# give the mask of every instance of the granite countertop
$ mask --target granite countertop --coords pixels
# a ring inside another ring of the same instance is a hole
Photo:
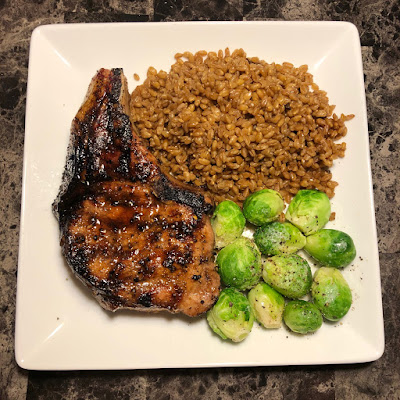
[[[232,399],[400,399],[400,323],[399,278],[400,248],[400,56],[400,5],[398,0],[271,0],[196,0],[24,0],[0,0],[0,180],[1,184],[0,245],[0,399],[176,399],[181,398]],[[178,21],[182,20],[338,20],[352,22],[358,27],[361,39],[368,113],[370,147],[382,280],[386,346],[384,355],[375,362],[353,365],[328,366],[280,367],[135,371],[29,372],[18,367],[14,359],[14,331],[15,303],[24,131],[24,124],[29,42],[32,31],[37,25],[77,22],[151,21]]]

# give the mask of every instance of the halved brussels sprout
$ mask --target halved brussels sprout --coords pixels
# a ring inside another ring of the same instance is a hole
[[[286,219],[302,231],[306,236],[316,232],[324,227],[329,220],[331,212],[331,207],[329,198],[324,192],[315,190],[299,190],[290,203],[286,213]]]
[[[227,288],[221,291],[218,301],[214,306],[207,314],[207,320],[212,330],[222,338],[225,339],[230,339],[235,342],[239,342],[245,339],[251,331],[254,323],[254,316],[247,298],[235,288]]]
[[[262,270],[261,263],[261,255],[257,247],[249,238],[241,237],[222,249],[218,254],[216,261],[219,269],[219,273],[224,284],[228,286],[234,287],[240,290],[244,290],[249,289],[256,285],[260,279]]]
[[[284,202],[282,196],[277,191],[270,189],[263,189],[249,195],[246,199],[243,205],[243,212],[246,220],[255,225],[260,226],[277,219],[284,208]]]
[[[331,321],[337,321],[346,315],[350,308],[352,303],[352,296],[351,289],[339,270],[327,267],[321,267],[315,273],[311,289],[311,293],[313,301],[325,318]]]
[[[294,332],[302,334],[305,334],[314,332],[320,328],[323,322],[323,319],[321,314],[317,307],[313,304],[309,302],[301,300],[295,300],[287,303],[283,314],[283,318],[286,325]]]
[[[307,237],[306,243],[304,250],[320,263],[325,266],[340,268],[344,267],[353,261],[356,255],[356,251],[354,243],[351,237],[344,232],[332,229],[323,229]]]
[[[304,247],[306,243],[306,237],[295,226],[288,222],[272,222],[257,228],[254,234],[254,240],[263,255],[270,255],[289,254],[294,253]]]
[[[215,236],[215,244],[216,248],[220,248],[224,247],[235,240],[236,238],[240,237],[243,232],[246,221],[239,206],[231,200],[225,200],[217,205],[211,219],[211,224],[213,228]]]
[[[271,329],[278,328],[281,326],[283,310],[284,311],[285,304],[284,297],[264,282],[261,282],[248,292],[248,298],[252,309],[257,321],[266,328]]]
[[[312,276],[311,269],[307,261],[298,255],[280,255],[267,258],[264,262],[262,275],[265,282],[273,287],[277,291],[288,298],[297,299],[302,297],[307,294],[310,290],[312,282]]]

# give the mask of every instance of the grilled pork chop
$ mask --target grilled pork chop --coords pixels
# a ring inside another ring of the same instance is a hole
[[[220,289],[220,280],[213,261],[214,235],[210,224],[209,215],[213,207],[211,201],[195,190],[185,186],[163,173],[156,159],[141,142],[129,120],[129,98],[126,79],[121,69],[101,69],[92,80],[85,100],[73,121],[66,165],[59,194],[53,205],[54,212],[59,221],[62,251],[69,265],[78,277],[87,285],[104,308],[112,311],[122,308],[129,308],[147,311],[167,310],[171,312],[181,312],[189,316],[196,316],[208,310],[216,302]]]

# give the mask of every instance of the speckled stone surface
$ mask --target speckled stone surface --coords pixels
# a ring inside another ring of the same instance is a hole
[[[271,0],[196,0],[0,0],[0,196],[0,341],[0,399],[185,399],[189,398],[220,399],[358,399],[400,399],[400,324],[399,277],[400,251],[400,53],[400,5],[398,0]],[[365,78],[374,191],[382,277],[386,346],[384,356],[374,363],[339,366],[264,368],[244,368],[144,371],[30,372],[19,369],[14,360],[14,327],[16,282],[26,89],[29,42],[32,30],[40,24],[80,22],[214,20],[340,20],[353,22],[360,32]]]

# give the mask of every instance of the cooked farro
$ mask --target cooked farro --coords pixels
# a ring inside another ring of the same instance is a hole
[[[337,182],[333,181],[330,169],[334,160],[345,155],[346,143],[334,143],[348,133],[344,122],[354,117],[332,114],[335,106],[329,105],[327,94],[314,83],[306,65],[296,68],[291,63],[270,64],[255,57],[248,58],[242,48],[232,53],[227,49],[218,53],[201,51],[194,54],[187,52],[175,56],[176,60],[169,73],[149,67],[146,81],[134,90],[131,97],[131,117],[141,136],[166,170],[180,180],[202,187],[212,195],[217,202],[228,198],[241,204],[248,194],[265,187],[278,190],[288,202],[300,188],[314,188],[325,191],[329,197],[333,197]]]

